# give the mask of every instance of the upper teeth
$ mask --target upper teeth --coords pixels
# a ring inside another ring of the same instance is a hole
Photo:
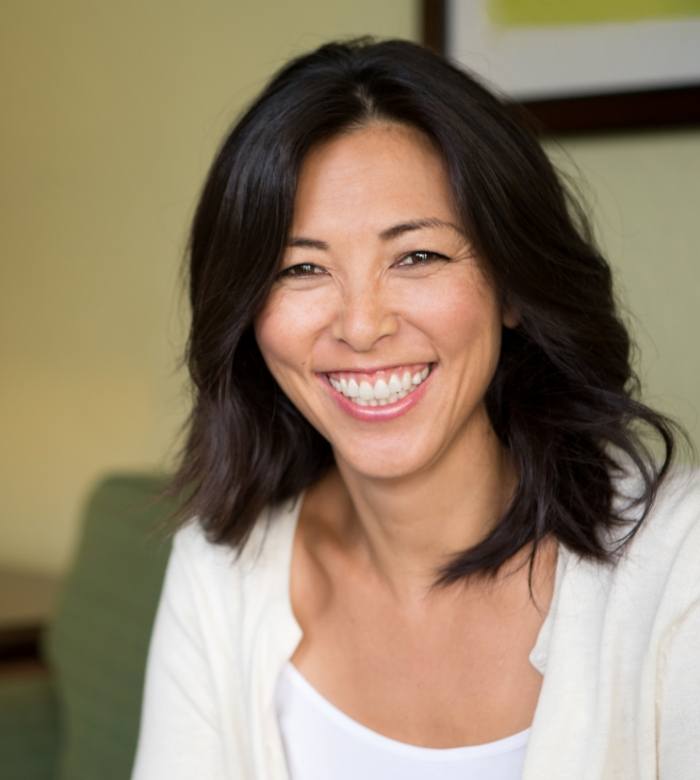
[[[422,383],[429,373],[429,367],[425,366],[422,370],[412,373],[406,369],[403,373],[392,373],[387,381],[381,378],[372,383],[364,379],[358,382],[354,377],[336,379],[330,378],[331,384],[337,391],[363,405],[386,405],[406,396],[409,392]]]

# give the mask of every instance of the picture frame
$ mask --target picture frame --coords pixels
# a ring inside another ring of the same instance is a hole
[[[700,11],[696,19],[641,20],[637,22],[576,25],[515,26],[510,30],[503,27],[490,34],[486,0],[422,0],[422,43],[469,68],[526,109],[532,115],[543,134],[590,133],[700,125]],[[545,67],[550,63],[564,63],[566,67]],[[605,62],[615,62],[617,67],[605,69]],[[649,57],[650,43],[656,57]]]

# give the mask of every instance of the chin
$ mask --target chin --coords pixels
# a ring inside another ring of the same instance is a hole
[[[363,453],[344,453],[334,447],[335,460],[341,470],[349,470],[365,479],[378,480],[395,480],[412,475],[424,468],[431,460],[427,453],[418,453],[404,452],[401,457],[397,457],[395,452],[373,452],[365,449]]]

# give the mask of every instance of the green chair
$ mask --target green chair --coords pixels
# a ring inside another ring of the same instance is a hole
[[[137,474],[109,476],[97,485],[88,499],[81,539],[72,568],[66,578],[56,614],[43,639],[42,650],[49,673],[0,679],[0,777],[7,780],[129,780],[138,732],[145,663],[151,631],[170,548],[170,537],[162,528],[174,505],[160,498],[164,478]]]

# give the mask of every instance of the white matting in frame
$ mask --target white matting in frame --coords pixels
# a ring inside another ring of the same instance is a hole
[[[487,0],[446,0],[446,53],[476,73],[499,90],[519,100],[529,100],[686,86],[700,83],[700,17],[631,22],[508,27],[494,24],[488,16]]]

